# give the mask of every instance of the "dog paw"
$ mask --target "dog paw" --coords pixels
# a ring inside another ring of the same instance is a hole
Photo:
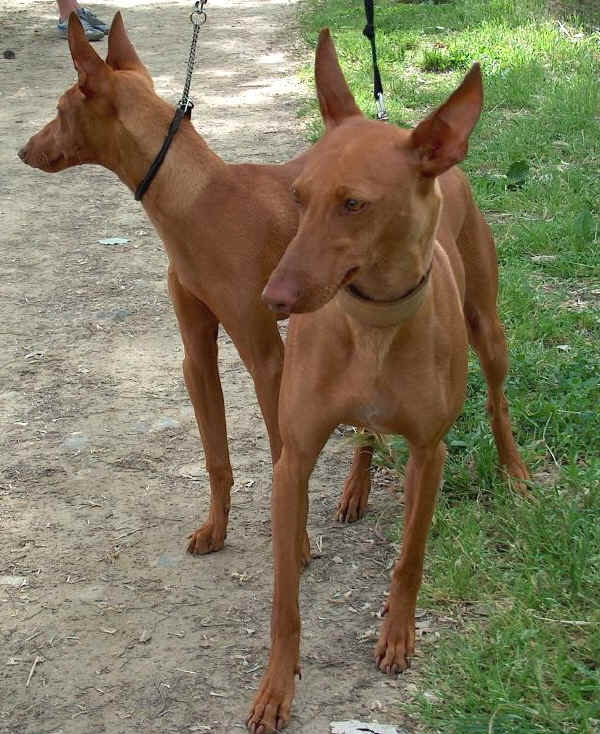
[[[255,698],[252,709],[246,723],[248,730],[252,734],[272,734],[285,728],[289,723],[291,716],[291,707],[294,695],[294,677],[278,676],[267,673],[263,679],[259,690]]]
[[[352,523],[361,519],[366,511],[371,486],[370,475],[363,473],[361,477],[351,474],[346,480],[341,498],[338,505],[335,518],[339,522]]]
[[[528,483],[530,479],[530,475],[526,466],[519,455],[507,462],[503,469],[506,480],[511,487],[525,498],[529,500],[534,500],[535,498],[528,488]]]
[[[415,631],[414,620],[393,624],[388,615],[382,625],[378,642],[375,648],[375,658],[377,666],[381,671],[391,675],[404,671],[410,666],[410,658],[414,653]],[[389,614],[389,606],[385,605],[385,614]]]
[[[188,537],[189,541],[187,548],[187,552],[193,555],[201,555],[221,550],[224,546],[226,533],[222,531],[218,531],[212,523],[207,522]]]

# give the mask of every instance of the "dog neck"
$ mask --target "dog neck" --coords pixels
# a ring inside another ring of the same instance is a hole
[[[351,285],[341,289],[336,296],[338,304],[345,313],[359,322],[367,326],[382,328],[399,325],[407,320],[417,312],[423,303],[429,291],[431,278],[430,278],[433,260],[428,269],[416,286],[399,298],[391,301],[382,301],[374,300],[361,294],[356,288]]]
[[[165,196],[165,185],[169,187],[177,186],[179,196],[178,206],[185,206],[188,195],[194,198],[208,185],[212,168],[222,162],[210,149],[188,120],[184,119],[170,147],[162,165],[144,196],[143,203],[146,209],[161,206],[177,197]],[[158,98],[153,101],[151,110],[140,110],[134,115],[126,115],[122,120],[122,134],[118,142],[115,165],[111,167],[133,193],[147,173],[150,166],[161,147],[173,117],[173,108]],[[182,182],[181,186],[177,185],[178,180]]]

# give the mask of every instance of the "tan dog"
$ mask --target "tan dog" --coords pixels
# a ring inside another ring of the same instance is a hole
[[[254,381],[255,388],[268,431],[273,461],[279,456],[280,440],[277,422],[277,404],[283,357],[283,349],[274,314],[261,303],[260,292],[296,230],[298,213],[289,189],[304,164],[302,156],[284,165],[228,165],[212,152],[188,120],[184,118],[163,164],[144,197],[143,206],[162,239],[169,258],[169,286],[185,350],[183,372],[201,434],[211,486],[211,503],[207,521],[191,535],[188,550],[196,555],[221,549],[225,540],[233,479],[228,449],[223,398],[217,363],[217,331],[220,322],[230,335]],[[173,107],[156,96],[151,79],[125,32],[120,13],[116,14],[109,34],[107,62],[102,61],[86,38],[76,14],[72,14],[69,23],[69,45],[79,80],[59,100],[57,117],[31,138],[18,154],[30,166],[52,173],[83,163],[99,164],[113,171],[134,192],[161,147],[173,116]],[[347,492],[361,496],[368,494],[369,473],[353,472],[347,483]]]
[[[446,454],[443,438],[461,410],[465,394],[468,342],[476,348],[489,386],[488,407],[501,462],[518,482],[529,476],[513,439],[503,386],[508,364],[505,338],[496,310],[497,266],[492,235],[474,202],[465,176],[453,166],[464,158],[470,133],[479,118],[483,99],[481,75],[476,64],[448,101],[411,131],[363,118],[345,82],[328,31],[322,31],[316,56],[316,86],[327,134],[312,149],[294,187],[300,213],[299,230],[264,289],[263,298],[274,310],[291,312],[280,398],[279,417],[283,448],[275,469],[272,509],[275,580],[269,665],[247,723],[250,730],[259,734],[281,729],[289,722],[295,675],[299,670],[299,575],[308,506],[308,481],[320,451],[336,424],[345,423],[406,437],[410,450],[404,485],[404,546],[393,572],[386,617],[374,652],[379,669],[393,674],[406,668],[414,651],[416,599],[422,576],[424,552]]]

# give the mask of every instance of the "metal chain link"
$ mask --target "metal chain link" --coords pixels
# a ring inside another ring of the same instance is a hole
[[[200,27],[206,23],[207,19],[206,12],[203,10],[208,0],[198,0],[195,3],[195,9],[190,15],[190,21],[193,26],[193,32],[188,61],[186,77],[182,96],[178,106],[187,112],[188,107],[193,107],[193,103],[190,102],[189,97],[192,75],[195,63],[196,48]]]

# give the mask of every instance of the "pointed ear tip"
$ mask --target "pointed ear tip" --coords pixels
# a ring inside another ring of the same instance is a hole
[[[76,11],[72,11],[68,17],[67,28],[67,36],[70,48],[74,44],[80,45],[82,41],[87,41],[83,29],[80,19]]]
[[[321,29],[319,33],[317,47],[321,47],[331,40],[330,28],[326,27]]]
[[[481,67],[480,63],[476,61],[477,62],[474,62],[469,71],[469,76],[481,80],[482,78],[482,74]]]
[[[120,28],[124,28],[124,24],[121,12],[117,11],[113,17],[110,28],[109,36],[110,38],[111,32],[115,29]]]
[[[475,62],[471,67],[465,76],[460,86],[463,89],[468,89],[472,92],[483,94],[483,79],[481,69],[479,62]]]

